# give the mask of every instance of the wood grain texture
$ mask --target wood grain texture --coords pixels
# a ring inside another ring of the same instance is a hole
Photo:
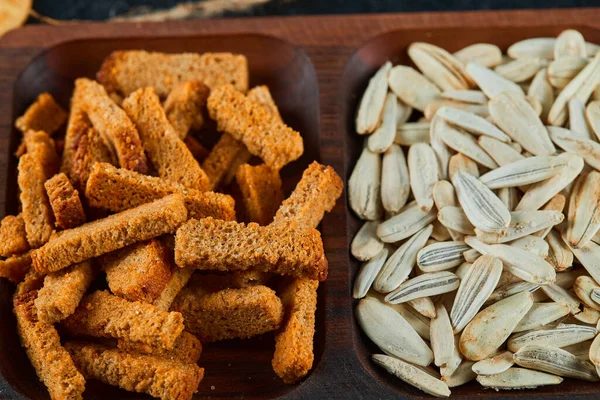
[[[154,45],[170,38],[217,38],[223,35],[261,34],[279,38],[303,49],[312,61],[318,82],[319,138],[316,154],[321,163],[332,165],[347,181],[361,142],[353,132],[353,115],[357,101],[369,75],[383,60],[406,61],[403,50],[409,41],[432,39],[445,46],[455,47],[481,41],[505,44],[516,38],[509,32],[519,32],[518,37],[555,33],[567,27],[585,27],[588,38],[600,43],[600,10],[596,9],[536,11],[397,14],[242,19],[133,24],[76,24],[56,27],[29,26],[5,35],[0,41],[0,209],[0,215],[16,210],[15,160],[11,155],[18,144],[11,122],[23,111],[27,98],[21,92],[41,84],[38,80],[51,78],[41,70],[44,64],[28,69],[26,79],[19,74],[36,58],[52,47],[73,40],[102,39],[106,49],[140,40],[159,40]],[[320,289],[319,296],[315,368],[305,381],[283,389],[275,376],[261,373],[269,368],[270,359],[265,348],[272,346],[272,338],[266,337],[253,341],[250,348],[234,343],[229,345],[238,353],[235,360],[219,360],[231,364],[231,376],[240,376],[235,382],[221,378],[207,368],[206,377],[200,388],[202,396],[221,397],[273,398],[424,398],[422,394],[374,367],[367,356],[375,349],[358,329],[354,320],[350,286],[359,265],[349,257],[348,244],[359,223],[347,209],[344,193],[336,208],[326,216],[321,228],[330,268],[329,279]],[[35,393],[35,398],[47,398],[17,344],[12,327],[15,322],[9,307],[11,286],[3,280],[0,284],[0,350],[0,372],[15,388],[0,383],[0,398],[12,399]],[[569,394],[569,398],[594,398],[595,385],[567,380],[565,384],[527,393],[532,398],[543,398],[559,394]],[[93,382],[88,384],[87,398],[123,398],[123,392]],[[495,392],[487,391],[475,385],[454,390],[457,398],[480,396],[499,398]],[[219,357],[207,350],[199,365]],[[292,113],[287,115],[297,124],[304,124]],[[523,392],[510,392],[504,396],[523,396]],[[81,57],[86,57],[85,46],[80,44]],[[49,61],[60,63],[60,57],[50,57]],[[143,398],[132,393],[126,398]],[[53,76],[58,80],[71,77]]]

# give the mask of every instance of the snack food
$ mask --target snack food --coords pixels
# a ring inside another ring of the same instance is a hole
[[[54,134],[64,123],[67,118],[67,114],[49,93],[41,93],[34,103],[29,107],[23,115],[16,120],[15,126],[24,133],[30,130],[39,131],[44,131],[50,135]]]
[[[20,214],[16,216],[7,216],[2,219],[0,226],[0,256],[5,257],[27,251],[29,248],[29,244],[27,240],[25,225],[22,215]]]
[[[210,90],[202,81],[196,80],[190,80],[178,84],[172,89],[164,103],[164,107],[166,115],[173,128],[182,141],[186,138],[190,129],[199,130],[204,123],[203,112]]]
[[[44,184],[55,219],[56,225],[64,229],[72,228],[80,225],[84,223],[86,219],[85,213],[79,196],[79,192],[75,190],[68,178],[64,173],[60,173],[47,180]]]

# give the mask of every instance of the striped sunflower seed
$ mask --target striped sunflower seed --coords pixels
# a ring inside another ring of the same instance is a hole
[[[384,246],[377,236],[376,231],[379,221],[366,221],[359,230],[352,241],[351,250],[352,255],[359,260],[363,261],[367,261],[374,257],[379,253],[380,253]]]
[[[486,105],[488,100],[484,93],[478,90],[451,90],[442,92],[441,97],[449,100],[473,104]]]
[[[376,220],[382,217],[381,192],[381,157],[377,154],[373,153],[366,148],[364,148],[356,164],[348,182],[349,202],[352,209],[361,219],[370,220]]]
[[[577,248],[586,245],[597,232],[600,228],[600,173],[596,171],[592,171],[579,177],[576,182],[570,197],[568,215],[567,229],[565,236],[569,246]]]
[[[391,62],[386,62],[375,74],[370,80],[366,90],[364,93],[360,103],[356,119],[356,129],[358,134],[365,134],[374,132],[381,120],[385,100],[388,86],[387,82],[387,78],[392,66]]]
[[[430,320],[430,330],[431,346],[434,356],[434,364],[439,367],[446,366],[451,360],[454,349],[454,336],[449,316],[443,304],[436,304],[436,316]]]
[[[536,292],[537,289],[539,289],[540,285],[532,283],[521,281],[511,283],[501,286],[494,290],[487,300],[483,305],[486,306],[494,303],[518,293],[525,291],[532,293]]]
[[[438,98],[440,94],[440,90],[430,81],[413,68],[399,65],[394,67],[389,70],[389,75],[387,79],[390,88],[396,95],[403,102],[420,111],[424,111],[426,105]]]
[[[493,160],[478,144],[475,138],[471,135],[461,130],[457,129],[446,123],[437,123],[431,127],[438,130],[435,134],[439,136],[444,143],[450,148],[468,157],[474,161],[488,168],[496,168],[497,164]]]
[[[458,288],[460,281],[456,275],[447,271],[439,271],[441,272],[427,273],[408,280],[401,284],[397,289],[386,296],[385,301],[394,304],[403,303],[418,298],[423,297],[432,296],[453,291]]]
[[[545,372],[564,377],[568,377],[590,381],[596,381],[600,380],[594,366],[588,361],[583,360],[562,349],[545,346],[533,345],[527,345],[516,352],[513,357],[516,364],[523,367]]]
[[[506,243],[532,234],[543,229],[557,225],[563,221],[564,216],[560,211],[546,210],[540,210],[536,211],[516,211],[510,212],[510,223],[504,235],[482,232],[475,228],[478,239],[486,243]]]
[[[428,121],[423,122],[418,122],[406,123],[402,125],[397,127],[394,143],[405,146],[409,146],[418,143],[430,143],[430,126],[432,124]]]
[[[383,153],[390,148],[394,140],[396,134],[397,114],[397,97],[392,93],[388,93],[385,99],[381,123],[377,129],[369,136],[367,141],[369,150],[375,153]]]
[[[555,385],[562,383],[563,379],[560,377],[546,373],[522,368],[513,367],[501,373],[493,375],[480,375],[476,378],[478,383],[485,387],[492,388],[498,390],[531,389],[539,388],[540,386]]]
[[[384,247],[377,255],[368,261],[362,264],[354,283],[353,294],[353,298],[358,299],[362,298],[366,296],[374,281],[381,269],[388,256],[388,250]]]
[[[409,306],[409,302],[404,304],[395,304],[397,305],[387,304],[391,307],[403,317],[419,335],[425,340],[430,341],[430,318],[424,316],[418,312],[413,308]],[[383,302],[383,296],[378,297],[379,301]]]
[[[389,212],[394,213],[399,212],[405,206],[410,194],[410,183],[407,162],[401,146],[393,145],[383,154],[381,178],[381,199],[384,209]]]
[[[481,176],[480,181],[486,184],[487,188],[494,189],[508,187],[514,187],[531,184],[545,180],[557,174],[567,167],[567,161],[555,156],[535,156],[504,165]]]
[[[514,335],[510,337],[507,343],[508,350],[515,352],[528,345],[536,345],[556,347],[560,348],[586,341],[595,337],[598,331],[593,327],[571,324],[560,324],[557,328],[535,330]]]
[[[472,62],[470,61],[476,62],[485,67],[492,68],[502,63],[502,53],[499,47],[495,45],[486,43],[476,43],[468,46],[454,53],[454,57],[465,63]]]
[[[485,119],[475,114],[451,107],[445,106],[438,109],[437,114],[450,123],[476,136],[488,136],[506,143],[510,142],[511,140],[508,136],[494,125]]]
[[[436,216],[435,210],[431,210],[427,212],[422,211],[417,203],[413,201],[403,208],[400,213],[380,224],[377,229],[377,235],[384,243],[394,243],[403,240],[417,232],[433,222]]]
[[[510,91],[524,96],[524,92],[519,85],[503,77],[492,70],[481,65],[476,62],[467,62],[466,71],[488,98],[492,99],[504,92]]]
[[[565,302],[569,306],[571,315],[580,312],[580,302],[578,298],[565,289],[555,284],[550,284],[541,287],[541,289],[548,297],[556,302]]]
[[[489,358],[476,362],[472,367],[473,371],[478,375],[493,375],[501,373],[511,368],[514,364],[513,357],[513,353],[509,351],[504,351]]]
[[[420,250],[417,256],[417,264],[423,272],[435,272],[450,269],[458,266],[464,261],[463,252],[471,248],[462,241],[450,241],[448,242],[442,242],[431,244]]]
[[[431,210],[434,204],[433,197],[433,185],[440,180],[439,171],[436,155],[432,148],[427,143],[418,143],[410,146],[408,153],[408,161],[410,184],[413,194],[417,203],[422,211],[427,212]]]
[[[550,302],[548,303],[534,303],[532,307],[515,328],[513,332],[516,333],[540,328],[569,314],[570,308],[568,304],[564,302]]]
[[[534,57],[525,57],[500,65],[496,66],[495,71],[496,73],[513,82],[519,83],[527,81],[533,78],[535,75],[543,65],[542,60]]]
[[[573,29],[569,29],[564,31],[557,37],[554,48],[554,58],[559,59],[566,56],[574,56],[587,57],[587,51],[585,39],[581,33]]]

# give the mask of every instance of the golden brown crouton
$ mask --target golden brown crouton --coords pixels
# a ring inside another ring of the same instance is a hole
[[[169,280],[171,273],[171,264],[168,258],[168,249],[157,238],[146,242],[140,242],[108,254],[102,257],[102,263],[106,274],[106,278],[111,292],[130,301],[137,301],[150,303],[160,295]]]
[[[257,86],[248,91],[247,98],[258,103],[270,114],[274,116],[279,120],[282,121],[280,113],[278,108],[273,99],[269,89],[267,85],[260,85],[262,86]]]
[[[61,164],[60,171],[65,173],[69,178],[74,180],[72,173],[73,158],[78,148],[81,137],[87,135],[87,131],[92,127],[92,125],[83,109],[81,98],[82,91],[81,87],[76,87],[71,98],[71,108],[67,125],[65,137],[64,147]]]
[[[75,187],[80,191],[85,191],[85,187],[91,171],[95,163],[108,163],[112,165],[118,165],[118,161],[115,155],[100,134],[93,128],[89,128],[86,133],[81,136],[77,144],[77,148],[72,158],[71,179]]]
[[[187,268],[182,268],[176,267],[171,271],[171,276],[165,287],[160,295],[153,303],[157,308],[163,311],[168,311],[177,295],[186,285],[195,271],[195,268],[191,267]]]
[[[274,330],[278,328],[283,318],[283,309],[281,301],[269,287],[259,285],[240,289],[229,289],[207,294],[202,291],[195,291],[191,288],[185,288],[180,292],[171,309],[182,313],[184,317],[186,329],[197,335],[202,343],[206,343],[233,338],[247,338]]]
[[[141,88],[153,86],[160,97],[165,98],[178,83],[191,80],[200,80],[211,89],[227,84],[232,84],[238,90],[245,93],[248,89],[248,71],[247,60],[245,56],[228,53],[206,53],[202,54],[192,53],[169,54],[139,50],[131,50],[127,51],[116,51],[110,54],[104,61],[97,75],[97,79],[110,91],[116,91],[126,96]]]
[[[238,168],[236,175],[236,181],[241,191],[245,214],[250,222],[255,222],[261,225],[267,225],[272,222],[273,218],[283,199],[282,184],[278,171],[272,169],[267,165],[252,166],[245,164]]]
[[[85,379],[78,370],[69,354],[61,344],[60,337],[52,324],[38,320],[37,311],[34,303],[38,291],[32,291],[14,298],[14,311],[17,322],[17,330],[23,347],[39,378],[46,386],[52,399],[82,399],[82,395],[85,389]]]
[[[285,383],[292,384],[304,377],[312,367],[314,358],[313,349],[313,340],[315,329],[315,314],[317,303],[317,293],[318,281],[300,278],[284,282],[280,295],[283,303],[286,316],[282,328],[276,335],[276,347],[272,363],[273,368],[277,375],[283,379]]]
[[[21,254],[17,254],[13,255],[5,260],[0,260],[0,277],[6,278],[14,283],[18,283],[22,281],[31,268],[32,263],[31,252],[31,251]]]
[[[85,261],[57,272],[47,275],[44,279],[43,287],[38,292],[38,296],[35,302],[38,314],[38,318],[42,321],[53,323],[63,320],[74,312],[80,301],[96,274],[94,269],[90,261]]]
[[[164,104],[165,112],[169,121],[180,139],[185,139],[190,129],[197,130],[201,128],[204,122],[203,113],[210,90],[201,81],[195,80],[178,83],[169,94]]]
[[[38,272],[43,273],[57,271],[70,265],[114,251],[134,243],[151,239],[169,233],[173,233],[181,223],[187,220],[187,212],[182,195],[174,194],[152,202],[80,226],[72,229],[62,231],[60,235],[32,253],[33,265]]]
[[[12,255],[25,252],[30,249],[26,234],[25,223],[21,214],[14,216],[7,216],[2,219],[0,227],[0,256],[4,257],[8,257]]]
[[[46,133],[29,131],[24,134],[28,152],[19,159],[18,170],[18,180],[23,217],[27,234],[27,240],[33,249],[41,246],[48,241],[54,228],[54,218],[44,186],[45,181],[55,174],[58,168],[58,159],[53,142]]]
[[[224,133],[203,162],[202,167],[208,176],[210,183],[210,189],[215,190],[224,182],[229,171],[234,170],[234,175],[241,160],[242,164],[248,161],[251,155],[245,147],[245,145],[228,134]]]
[[[153,347],[134,342],[131,342],[119,339],[117,345],[120,350],[132,353],[146,354],[165,359],[186,363],[197,363],[200,358],[202,351],[202,344],[194,335],[185,331],[176,339],[174,347],[172,350],[167,350],[161,347]]]
[[[85,78],[80,78],[75,81],[76,90],[79,94],[83,111],[85,111],[93,126],[99,133],[115,150],[121,167],[143,173],[147,172],[147,162],[138,132],[126,113],[110,99],[104,88],[96,82]]]
[[[97,291],[89,295],[85,296],[73,314],[63,321],[64,328],[71,334],[77,336],[89,336],[121,339],[136,342],[150,346],[173,349],[176,340],[184,329],[183,319],[180,313],[159,311],[154,305],[138,302],[131,302],[111,294],[107,291]]]
[[[182,225],[175,235],[175,262],[180,267],[195,267],[202,270],[230,271],[253,270],[323,280],[327,277],[327,261],[324,255],[323,244],[319,232],[314,229],[303,229],[291,223],[287,226],[274,226],[262,227],[255,223],[246,225],[231,221],[216,220],[212,218],[206,218],[199,220],[193,219]]]
[[[269,113],[261,104],[249,99],[230,85],[226,85],[211,91],[207,104],[210,116],[217,122],[218,129],[231,135],[235,139],[243,142],[251,153],[262,158],[264,162],[277,171],[290,162],[299,158],[303,152],[303,141],[300,134],[280,121],[277,117]]]
[[[184,187],[174,183],[167,182],[159,178],[142,175],[134,172],[116,168],[108,164],[97,163],[93,168],[86,187],[86,199],[91,206],[110,210],[114,212],[118,212],[147,203],[174,193],[179,193],[183,194],[189,217],[194,218],[214,217],[218,219],[235,220],[235,202],[231,196],[214,192],[202,192]]]
[[[145,393],[163,400],[191,400],[204,374],[204,370],[193,363],[183,363],[149,355],[133,354],[98,344],[79,342],[69,342],[65,346],[78,368],[87,379],[95,379],[110,385],[119,387],[132,392]]]
[[[34,103],[33,102],[23,115],[16,120],[15,126],[24,133],[29,130],[40,131],[44,131],[50,135],[57,131],[63,125],[67,118],[67,114],[60,105],[58,105],[52,96],[48,93],[41,93]]]
[[[64,229],[72,228],[80,225],[84,223],[86,219],[82,203],[79,197],[79,193],[73,186],[66,175],[64,173],[60,173],[49,179],[44,184],[55,219],[56,225]]]
[[[322,219],[325,213],[332,210],[343,189],[343,184],[342,180],[332,167],[322,165],[314,161],[304,172],[302,178],[288,199],[286,199],[278,210],[274,220],[274,224],[284,224],[290,221],[295,221],[306,227],[316,228]]]
[[[42,288],[45,276],[38,273],[31,267],[23,279],[23,280],[18,283],[15,291],[14,296],[17,296],[25,294],[35,290],[38,290]],[[32,261],[29,261],[30,266]]]

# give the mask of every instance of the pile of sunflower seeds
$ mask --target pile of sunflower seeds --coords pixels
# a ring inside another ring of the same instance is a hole
[[[594,381],[600,380],[600,230],[600,47],[586,42],[580,32],[568,29],[555,38],[533,38],[513,44],[504,56],[495,44],[473,44],[453,54],[429,43],[413,43],[407,51],[416,68],[385,63],[370,80],[357,110],[356,133],[366,136],[364,147],[348,182],[350,208],[365,222],[352,241],[351,254],[363,263],[354,281],[353,296],[359,300],[354,313],[364,333],[385,353],[372,355],[373,361],[402,380],[434,396],[448,397],[450,389],[475,379],[484,387],[496,389],[522,389],[558,384],[566,377]]]

